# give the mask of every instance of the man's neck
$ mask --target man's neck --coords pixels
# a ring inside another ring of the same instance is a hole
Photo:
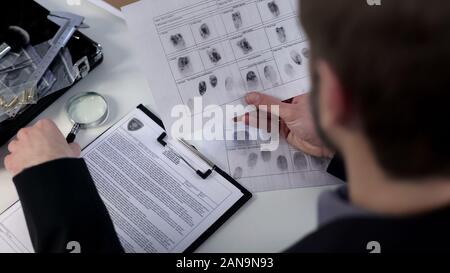
[[[383,171],[377,163],[369,146],[362,137],[357,137],[348,142],[347,148],[343,155],[345,159],[348,176],[348,180],[350,199],[355,205],[373,212],[386,215],[400,216],[423,213],[448,206],[450,206],[450,178],[406,179],[400,179],[392,178]]]

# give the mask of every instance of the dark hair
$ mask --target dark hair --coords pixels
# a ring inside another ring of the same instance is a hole
[[[450,0],[393,0],[381,1],[381,6],[371,6],[364,0],[300,0],[300,11],[302,24],[310,40],[312,59],[322,58],[329,63],[339,78],[370,142],[380,164],[389,174],[399,177],[428,176],[450,176]]]

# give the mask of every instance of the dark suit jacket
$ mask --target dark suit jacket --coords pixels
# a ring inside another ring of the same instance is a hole
[[[84,160],[80,159],[62,159],[43,164],[26,170],[13,178],[21,201],[35,251],[40,252],[66,252],[67,243],[71,241],[78,241],[81,246],[81,252],[124,252],[119,241],[108,213],[95,187]],[[289,249],[290,252],[367,252],[366,247],[370,241],[376,241],[380,243],[382,252],[397,251],[448,251],[450,244],[450,208],[445,208],[427,214],[404,218],[374,217],[353,217],[337,220],[322,227]],[[345,174],[342,163],[336,158],[330,166],[330,172],[343,178]]]
[[[69,241],[76,241],[80,243],[81,251],[85,253],[102,252],[124,252],[119,241],[107,210],[98,193],[85,163],[83,159],[63,159],[50,162],[25,170],[13,179],[22,205],[33,246],[36,252],[69,252],[66,248]]]

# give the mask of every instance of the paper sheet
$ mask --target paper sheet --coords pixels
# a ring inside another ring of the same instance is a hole
[[[200,115],[192,106],[194,97],[202,97],[205,106],[213,104],[223,107],[227,104],[244,104],[243,98],[248,91],[259,91],[282,99],[286,99],[307,92],[309,88],[308,66],[309,50],[307,38],[300,25],[297,14],[299,0],[205,0],[153,0],[143,1],[124,7],[123,11],[131,33],[135,39],[135,48],[141,56],[141,64],[146,75],[160,114],[168,129],[174,121],[170,112],[173,106],[180,104],[189,106],[194,115]],[[208,155],[220,166],[253,192],[278,190],[302,187],[333,185],[342,182],[324,172],[330,161],[309,156],[297,151],[282,141],[278,149],[270,153],[261,151],[259,141],[204,141],[193,143],[204,153]],[[236,134],[256,135],[254,129],[240,127]]]
[[[307,92],[309,88],[308,68],[309,48],[307,39],[300,26],[297,14],[297,0],[152,0],[139,2],[123,7],[122,10],[134,39],[135,48],[141,56],[140,61],[146,75],[160,114],[166,126],[170,128],[175,120],[171,115],[171,109],[176,105],[186,105],[190,107],[193,114],[198,114],[203,110],[193,109],[194,97],[202,97],[204,105],[227,105],[245,104],[243,98],[250,91],[259,91],[282,99],[286,99]]]
[[[0,253],[32,253],[33,249],[31,241],[26,224],[24,216],[20,202],[17,202],[0,215]]]

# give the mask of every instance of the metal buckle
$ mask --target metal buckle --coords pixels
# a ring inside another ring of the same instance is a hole
[[[85,56],[79,60],[74,64],[74,68],[77,74],[77,79],[86,77],[90,70],[90,65],[87,56]]]

